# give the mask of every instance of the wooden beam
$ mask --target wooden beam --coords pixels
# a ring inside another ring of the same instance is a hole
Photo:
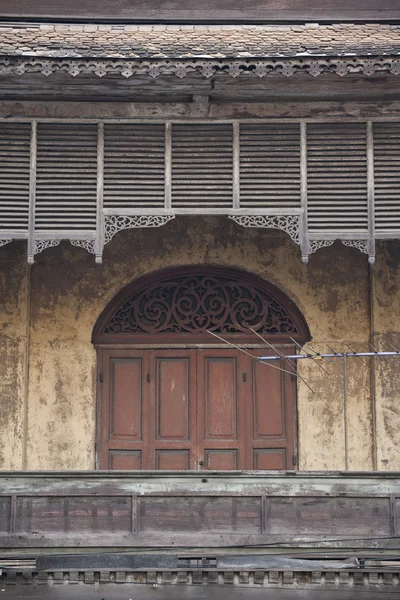
[[[165,125],[165,210],[170,212],[172,201],[172,125],[169,121]]]
[[[240,209],[240,124],[238,121],[234,121],[233,124],[233,209]]]
[[[96,227],[95,254],[96,258],[96,263],[101,264],[104,245],[105,244],[104,233],[104,216],[103,207],[104,185],[104,123],[98,123],[97,164],[97,204]]]
[[[115,119],[149,119],[153,120],[174,119],[193,119],[192,102],[98,102],[94,103],[69,101],[12,101],[0,100],[0,119],[20,122],[25,119],[56,120],[64,121],[70,119],[82,120]],[[354,101],[328,102],[320,101],[303,102],[299,101],[288,102],[260,101],[255,99],[247,102],[233,101],[209,104],[207,113],[198,118],[224,119],[303,118],[329,118],[361,120],[372,118],[398,119],[400,115],[400,101]]]
[[[31,128],[30,164],[29,189],[29,206],[28,229],[28,263],[33,265],[35,250],[35,240],[34,236],[35,224],[36,188],[37,151],[37,122],[33,120]]]
[[[375,246],[375,180],[374,153],[373,124],[371,121],[367,121],[367,179],[368,191],[367,189],[368,197],[368,227],[369,231],[368,244],[369,264],[375,264],[375,255],[376,251]]]
[[[400,19],[400,8],[397,0],[356,0],[350,3],[345,0],[326,0],[322,2],[315,0],[257,0],[241,2],[237,0],[220,0],[216,2],[205,0],[201,3],[201,9],[197,0],[187,0],[183,9],[177,3],[170,0],[118,0],[98,2],[91,0],[68,0],[60,5],[52,0],[2,0],[0,16],[9,18],[26,19],[77,20],[93,21],[126,22],[239,22],[336,21],[342,22],[351,20],[353,22],[369,20],[383,21]]]

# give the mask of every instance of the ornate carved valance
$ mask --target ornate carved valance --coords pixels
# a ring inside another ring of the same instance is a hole
[[[207,336],[208,331],[223,335],[238,334],[250,334],[252,329],[263,335],[269,336],[304,337],[306,326],[301,316],[289,300],[274,287],[258,278],[239,271],[202,267],[170,270],[150,280],[140,282],[129,287],[106,311],[96,329],[95,338],[99,335],[103,338],[161,335],[173,336],[177,334],[202,334]]]

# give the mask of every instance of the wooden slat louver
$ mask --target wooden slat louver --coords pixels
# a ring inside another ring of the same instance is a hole
[[[106,124],[104,131],[104,207],[111,209],[164,207],[165,194],[165,124]]]
[[[373,127],[374,149],[375,193],[375,229],[380,232],[391,231],[400,231],[400,123],[374,123]]]
[[[362,233],[368,231],[368,201],[366,127],[366,123],[313,123],[307,125],[308,159],[308,219],[310,231],[331,232],[353,232]]]
[[[233,203],[233,131],[232,124],[173,124],[172,129],[172,208],[198,208],[202,207],[215,208],[231,208]]]
[[[94,231],[96,227],[97,183],[97,124],[64,124],[44,123],[38,125],[37,140],[37,169],[35,231]]]
[[[276,124],[272,123],[241,123],[240,128],[240,206],[252,208],[300,208],[301,201],[300,190],[300,125],[287,123]]]
[[[1,123],[0,128],[0,231],[13,231],[21,233],[26,233],[28,229],[29,207],[30,156],[31,125],[27,123]]]

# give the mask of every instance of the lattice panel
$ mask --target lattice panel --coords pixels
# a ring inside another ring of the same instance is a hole
[[[373,129],[374,133],[375,196],[375,227],[377,231],[400,230],[400,123],[374,123]]]
[[[30,169],[30,149],[31,127],[30,123],[0,123],[0,230],[27,232],[29,215],[29,191]]]
[[[259,207],[266,208],[278,207],[283,208],[299,208],[301,203],[300,190],[300,124],[278,123],[241,123],[240,128],[240,206],[255,208]]]
[[[91,231],[96,229],[97,192],[97,125],[64,123],[58,124],[38,124],[37,141],[37,159],[36,210],[35,227],[37,231],[59,230],[74,231],[78,230]]]
[[[164,333],[206,333],[210,331],[222,333],[248,333],[250,328],[263,333],[299,334],[299,330],[297,325],[281,303],[271,295],[245,281],[241,281],[227,274],[225,276],[211,270],[193,267],[191,273],[157,281],[124,302],[110,319],[104,330],[106,334],[145,333],[159,334]]]
[[[308,157],[308,215],[309,227],[311,231],[331,232],[368,231],[367,157],[366,140],[366,123],[313,123],[307,125]]]
[[[233,131],[232,124],[174,124],[172,130],[172,207],[180,208],[185,207],[210,207],[214,208],[225,207],[231,208],[233,203]]]
[[[117,209],[140,207],[142,208],[163,207],[165,195],[165,124],[106,124],[104,132],[104,207]]]

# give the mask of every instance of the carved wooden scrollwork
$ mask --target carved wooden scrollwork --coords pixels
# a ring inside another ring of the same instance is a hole
[[[222,334],[247,333],[252,329],[262,334],[271,334],[296,335],[301,333],[298,325],[281,302],[256,285],[252,285],[249,281],[227,275],[221,275],[204,271],[191,274],[178,275],[155,282],[134,294],[123,302],[108,320],[102,332],[109,335],[132,334],[154,334],[205,333],[209,331]]]
[[[341,77],[349,74],[360,73],[370,76],[376,73],[388,72],[394,75],[400,75],[400,62],[397,56],[378,55],[370,57],[357,56],[339,57],[300,56],[293,58],[287,57],[275,58],[261,58],[251,57],[238,59],[214,58],[201,59],[191,58],[186,60],[169,58],[153,59],[149,60],[143,59],[138,60],[101,58],[81,59],[76,58],[16,57],[5,57],[0,59],[0,74],[21,76],[31,73],[40,73],[47,77],[64,70],[73,77],[90,74],[94,74],[100,78],[110,74],[129,78],[133,76],[148,75],[153,78],[172,75],[182,78],[197,72],[207,79],[218,73],[224,73],[234,78],[250,72],[262,78],[274,73],[289,77],[299,73],[308,73],[314,77],[327,73],[335,73]]]

